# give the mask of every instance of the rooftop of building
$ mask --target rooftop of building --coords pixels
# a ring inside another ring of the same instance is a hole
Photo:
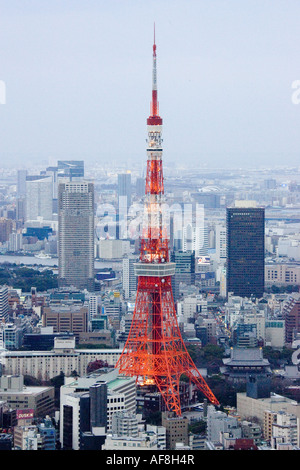
[[[22,390],[9,389],[5,391],[4,391],[0,389],[0,394],[2,397],[16,395],[21,395],[19,394],[26,395],[37,395],[51,389],[55,388],[51,386],[24,386]]]
[[[107,385],[108,391],[112,391],[115,389],[127,384],[131,381],[135,381],[135,378],[127,377],[120,375],[118,369],[112,368],[101,368],[85,376],[76,378],[68,378],[65,383],[65,387],[71,387],[83,389],[87,389],[91,386],[97,383],[106,383]]]
[[[299,403],[295,400],[279,395],[275,393],[271,393],[269,397],[261,398],[254,398],[248,397],[246,392],[240,392],[242,393],[237,393],[237,396],[243,396],[249,398],[247,399],[252,399],[260,402],[264,402],[266,407],[276,403],[286,403],[298,406],[300,406],[300,403]],[[265,408],[266,411],[269,408]]]
[[[247,365],[256,366],[269,366],[269,361],[263,358],[262,348],[231,348],[231,354],[230,358],[223,359],[223,363],[226,365],[235,366],[243,366]]]
[[[2,356],[13,357],[24,356],[22,357],[39,356],[52,356],[58,354],[54,350],[48,351],[13,351],[2,349],[1,348],[0,352]],[[85,354],[94,355],[98,355],[102,353],[105,354],[121,354],[123,350],[119,349],[73,349],[72,352],[64,352],[65,355],[81,355]]]

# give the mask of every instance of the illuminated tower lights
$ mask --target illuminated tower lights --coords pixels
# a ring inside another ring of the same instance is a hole
[[[214,404],[219,405],[218,401],[202,377],[188,353],[182,338],[178,325],[173,297],[171,282],[171,276],[175,274],[175,263],[170,262],[169,255],[169,241],[166,226],[163,221],[162,205],[164,194],[162,159],[162,119],[159,115],[157,95],[157,78],[155,32],[154,31],[152,89],[152,96],[150,116],[147,120],[148,137],[147,142],[147,166],[145,190],[144,220],[141,239],[141,249],[139,262],[135,264],[135,272],[138,277],[138,284],[136,300],[130,332],[121,355],[116,365],[120,373],[129,376],[135,376],[139,385],[147,384],[156,385],[164,400],[168,411],[174,411],[177,415],[181,415],[179,388],[180,379],[183,374],[190,379],[205,396]]]

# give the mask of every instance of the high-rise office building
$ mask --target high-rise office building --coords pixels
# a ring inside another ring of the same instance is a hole
[[[131,195],[132,191],[131,184],[131,175],[128,171],[128,173],[118,174],[118,187],[117,191],[118,199],[118,204],[116,218],[117,227],[116,228],[116,239],[122,239],[127,238],[127,217],[129,209],[131,205]]]
[[[59,286],[73,286],[80,289],[86,288],[90,291],[94,291],[94,187],[93,183],[82,181],[75,182],[67,182],[59,184],[58,197],[58,244],[59,266]]]
[[[222,225],[216,225],[215,229],[216,249],[216,260],[220,263],[225,263],[226,261],[226,254],[227,256],[226,249],[226,227]]]
[[[58,168],[55,166],[50,166],[45,169],[47,170],[42,170],[40,173],[40,175],[44,177],[47,176],[52,178],[53,192],[53,198],[56,198],[57,200],[57,178]]]
[[[24,222],[26,213],[26,196],[23,196],[16,199],[16,220]]]
[[[19,232],[14,232],[9,235],[8,246],[8,251],[15,252],[19,251],[22,249],[23,245],[23,234]]]
[[[237,207],[227,208],[227,239],[226,243],[227,247],[227,295],[232,292],[235,296],[246,297],[254,296],[258,298],[262,297],[264,292],[264,247],[265,215],[264,208],[252,207]]]
[[[126,173],[122,174],[118,174],[118,196],[119,206],[124,207],[122,206],[129,208],[131,204],[131,174],[129,173]]]
[[[180,283],[191,285],[195,284],[195,253],[192,251],[175,251],[171,253],[171,261],[176,263],[175,275],[172,276],[172,285],[174,301],[176,302],[180,296]]]
[[[134,292],[136,292],[137,288],[137,276],[135,275],[134,268],[134,263],[138,262],[138,257],[133,255],[128,255],[123,258],[123,285],[124,295],[125,299],[129,299]]]
[[[188,224],[183,228],[182,239],[182,251],[194,251],[196,256],[204,256],[208,254],[208,228],[204,224],[199,226],[193,226],[192,224]]]
[[[97,316],[98,314],[98,296],[96,295],[90,295],[88,301],[88,319],[89,323],[91,322],[92,318]]]
[[[136,382],[135,378],[120,376],[117,369],[113,369],[108,373],[100,369],[90,374],[82,376],[72,382],[70,382],[61,388],[60,411],[60,441],[63,449],[68,450],[79,450],[86,447],[84,442],[89,432],[91,440],[95,440],[97,436],[105,438],[106,433],[111,433],[113,415],[123,410],[132,414],[136,409]],[[100,451],[99,442],[96,442],[97,449]]]
[[[141,177],[138,177],[136,180],[136,196],[140,198],[144,196],[145,194],[145,178]]]
[[[45,175],[50,176],[52,177],[53,197],[52,206],[53,204],[53,213],[56,213],[57,215],[57,207],[58,187],[58,167],[52,166],[46,168]]]
[[[8,292],[8,287],[4,286],[0,288],[0,320],[2,323],[6,323],[8,321],[9,317],[9,311]]]
[[[26,192],[26,184],[27,170],[18,170],[17,173],[17,197],[20,197],[25,196]]]
[[[13,230],[14,224],[13,220],[2,217],[0,219],[0,241],[1,243],[5,242],[9,240],[9,237]]]
[[[96,383],[91,385],[89,389],[90,395],[90,415],[91,427],[103,427],[107,429],[107,383]]]
[[[52,208],[53,214],[58,214],[58,186],[59,182],[73,181],[77,181],[84,178],[84,161],[61,161],[61,160],[57,162],[57,166],[50,166],[46,168],[46,170],[41,172],[41,175],[46,176],[50,176],[52,179],[52,187],[53,191],[52,202]]]
[[[276,189],[277,185],[277,184],[276,180],[272,178],[268,178],[263,181],[263,189],[271,190]]]
[[[57,166],[58,169],[57,174],[58,178],[69,178],[70,181],[73,181],[75,179],[81,178],[81,180],[84,176],[84,161],[77,161],[71,160],[73,161],[58,161]]]
[[[52,209],[53,189],[53,185],[52,176],[42,175],[35,176],[26,176],[26,209],[25,213],[26,221],[33,220],[38,220],[38,218],[42,218],[45,220],[52,220],[53,211]]]
[[[217,193],[208,191],[206,192],[200,192],[200,191],[196,193],[192,193],[192,197],[194,198],[197,203],[203,205],[205,209],[215,209],[220,207],[221,196]]]

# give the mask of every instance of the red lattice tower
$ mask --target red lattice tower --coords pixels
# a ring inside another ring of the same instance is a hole
[[[164,191],[162,161],[162,120],[159,115],[157,95],[156,54],[155,34],[154,34],[152,92],[151,113],[147,120],[148,136],[146,185],[145,190],[144,220],[141,239],[141,252],[139,262],[135,264],[135,272],[138,277],[138,284],[136,300],[131,327],[124,349],[116,365],[120,373],[129,376],[136,376],[138,384],[154,384],[160,392],[169,411],[174,411],[177,415],[181,415],[179,388],[180,378],[183,374],[188,377],[207,398],[214,404],[218,405],[219,403],[194,364],[184,344],[178,325],[173,297],[171,282],[171,277],[175,272],[175,264],[169,261],[169,240],[162,207]]]

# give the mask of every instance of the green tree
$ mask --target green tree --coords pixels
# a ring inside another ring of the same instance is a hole
[[[191,423],[189,426],[189,431],[194,434],[205,434],[207,425],[206,421],[201,420]]]

